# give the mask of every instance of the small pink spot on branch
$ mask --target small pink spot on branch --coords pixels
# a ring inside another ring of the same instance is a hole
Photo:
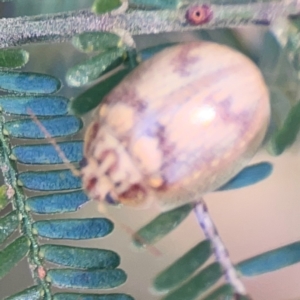
[[[9,185],[7,189],[6,194],[9,200],[12,199],[15,194],[15,191],[11,185]]]
[[[46,276],[46,271],[44,267],[40,266],[39,266],[37,270],[38,275],[40,279],[44,279]]]
[[[207,23],[212,19],[213,15],[213,13],[209,5],[204,4],[202,5],[196,5],[189,8],[186,13],[186,16],[185,16],[188,23],[192,25],[199,25]]]

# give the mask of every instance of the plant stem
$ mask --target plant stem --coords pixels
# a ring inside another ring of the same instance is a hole
[[[202,198],[196,202],[194,209],[195,214],[199,224],[204,232],[206,237],[210,240],[214,250],[217,261],[221,264],[224,270],[226,279],[234,288],[236,293],[242,295],[246,295],[247,293],[245,288],[237,273],[235,268],[231,261],[227,250],[219,235],[215,226],[208,212],[207,207]]]
[[[50,300],[51,298],[50,284],[46,280],[45,278],[39,275],[39,270],[45,270],[42,260],[39,255],[39,245],[37,236],[33,232],[33,221],[30,215],[25,206],[26,198],[22,190],[18,185],[17,180],[17,174],[12,162],[9,158],[10,151],[8,139],[3,133],[5,118],[1,113],[0,118],[0,142],[1,146],[0,155],[0,165],[1,169],[4,179],[4,181],[8,189],[9,194],[8,196],[12,201],[14,207],[17,211],[20,217],[21,229],[22,234],[27,236],[31,244],[30,248],[30,252],[28,260],[29,265],[32,272],[36,281],[40,283],[39,286],[41,286],[44,294],[43,299]]]
[[[188,8],[200,3],[195,2],[184,8],[180,8],[176,10],[129,10],[118,14],[108,13],[101,15],[96,15],[88,10],[74,11],[72,12],[30,17],[4,18],[0,20],[0,48],[18,46],[25,44],[37,42],[61,42],[69,40],[74,35],[88,31],[107,31],[119,33],[125,32],[130,35],[154,34],[166,32],[178,32],[195,30],[203,28],[206,29],[230,27],[237,27],[252,24],[261,24],[268,25],[279,17],[286,17],[291,14],[295,14],[300,13],[300,4],[298,0],[290,1],[279,2],[251,3],[239,5],[210,5],[213,16],[208,23],[196,26],[188,23],[185,18],[186,12]]]

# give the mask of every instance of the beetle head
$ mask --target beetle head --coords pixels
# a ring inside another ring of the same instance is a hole
[[[143,175],[135,165],[129,154],[127,152],[121,142],[116,139],[110,132],[108,127],[97,122],[93,122],[88,129],[85,138],[85,146],[84,153],[85,157],[83,161],[81,172],[83,187],[89,196],[94,200],[103,201],[116,205],[123,204],[131,206],[144,206],[148,199],[149,193],[147,187],[143,182]]]

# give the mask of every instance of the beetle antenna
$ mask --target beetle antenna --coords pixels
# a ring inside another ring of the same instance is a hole
[[[32,119],[34,121],[45,136],[46,139],[50,142],[57,152],[63,163],[67,165],[67,166],[75,177],[80,177],[81,175],[80,173],[74,166],[66,156],[58,144],[45,127],[39,120],[36,116],[31,109],[27,109],[27,111]],[[121,222],[117,221],[108,213],[107,209],[102,202],[98,207],[99,212],[106,216],[112,221],[119,226],[127,233],[130,235],[134,236],[136,240],[138,240],[142,245],[146,245],[149,250],[149,252],[155,256],[159,256],[163,254],[155,247],[151,245],[147,244],[147,243],[142,237],[135,234],[134,230],[125,224]]]
[[[27,111],[32,119],[34,121],[45,136],[46,139],[50,142],[57,152],[58,155],[63,162],[63,163],[67,165],[67,166],[75,177],[80,177],[80,171],[78,171],[66,156],[58,144],[55,140],[50,134],[43,124],[40,122],[31,109],[27,109]]]
[[[148,249],[151,254],[157,257],[162,255],[161,251],[159,249],[152,245],[148,244],[146,240],[142,237],[141,236],[136,234],[136,233],[132,228],[125,224],[121,222],[117,221],[108,213],[107,208],[102,202],[98,205],[98,211],[109,218],[110,219],[129,235],[135,237],[133,238],[139,242],[139,243],[143,245]]]

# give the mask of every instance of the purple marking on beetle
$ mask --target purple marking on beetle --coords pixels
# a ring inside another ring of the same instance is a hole
[[[127,105],[133,108],[138,112],[143,112],[147,107],[147,103],[138,97],[138,96],[135,89],[131,87],[132,88],[128,88],[124,86],[122,86],[122,88],[117,89],[109,95],[106,99],[107,103],[111,103],[118,104],[120,98],[121,100],[122,98],[122,103]]]
[[[178,54],[173,60],[172,62],[174,65],[174,72],[178,72],[182,77],[189,76],[191,71],[190,70],[190,66],[199,61],[199,57],[194,57],[190,55],[191,53],[198,45],[192,43],[187,46],[188,47],[183,47]]]
[[[205,4],[201,5],[197,5],[190,7],[187,11],[185,16],[188,23],[192,25],[199,25],[207,23],[212,19],[213,15],[213,13],[209,5]]]
[[[172,152],[176,147],[176,145],[169,142],[167,135],[166,127],[163,125],[159,123],[155,123],[157,124],[148,127],[146,133],[148,134],[147,135],[157,139],[158,141],[158,147],[161,151],[164,157],[166,158],[172,154]]]
[[[232,106],[232,102],[229,97],[220,102],[220,109],[218,113],[218,115],[224,122],[228,124],[231,123],[237,123],[241,124],[240,131],[240,135],[244,135],[248,130],[251,123],[252,115],[250,111],[247,111],[241,112],[237,114],[232,113],[231,106]]]
[[[176,147],[177,146],[173,143],[172,145],[168,139],[165,126],[161,125],[160,125],[159,129],[157,132],[157,136],[159,144],[159,148],[160,148],[164,156],[164,157],[168,157],[173,152]]]

